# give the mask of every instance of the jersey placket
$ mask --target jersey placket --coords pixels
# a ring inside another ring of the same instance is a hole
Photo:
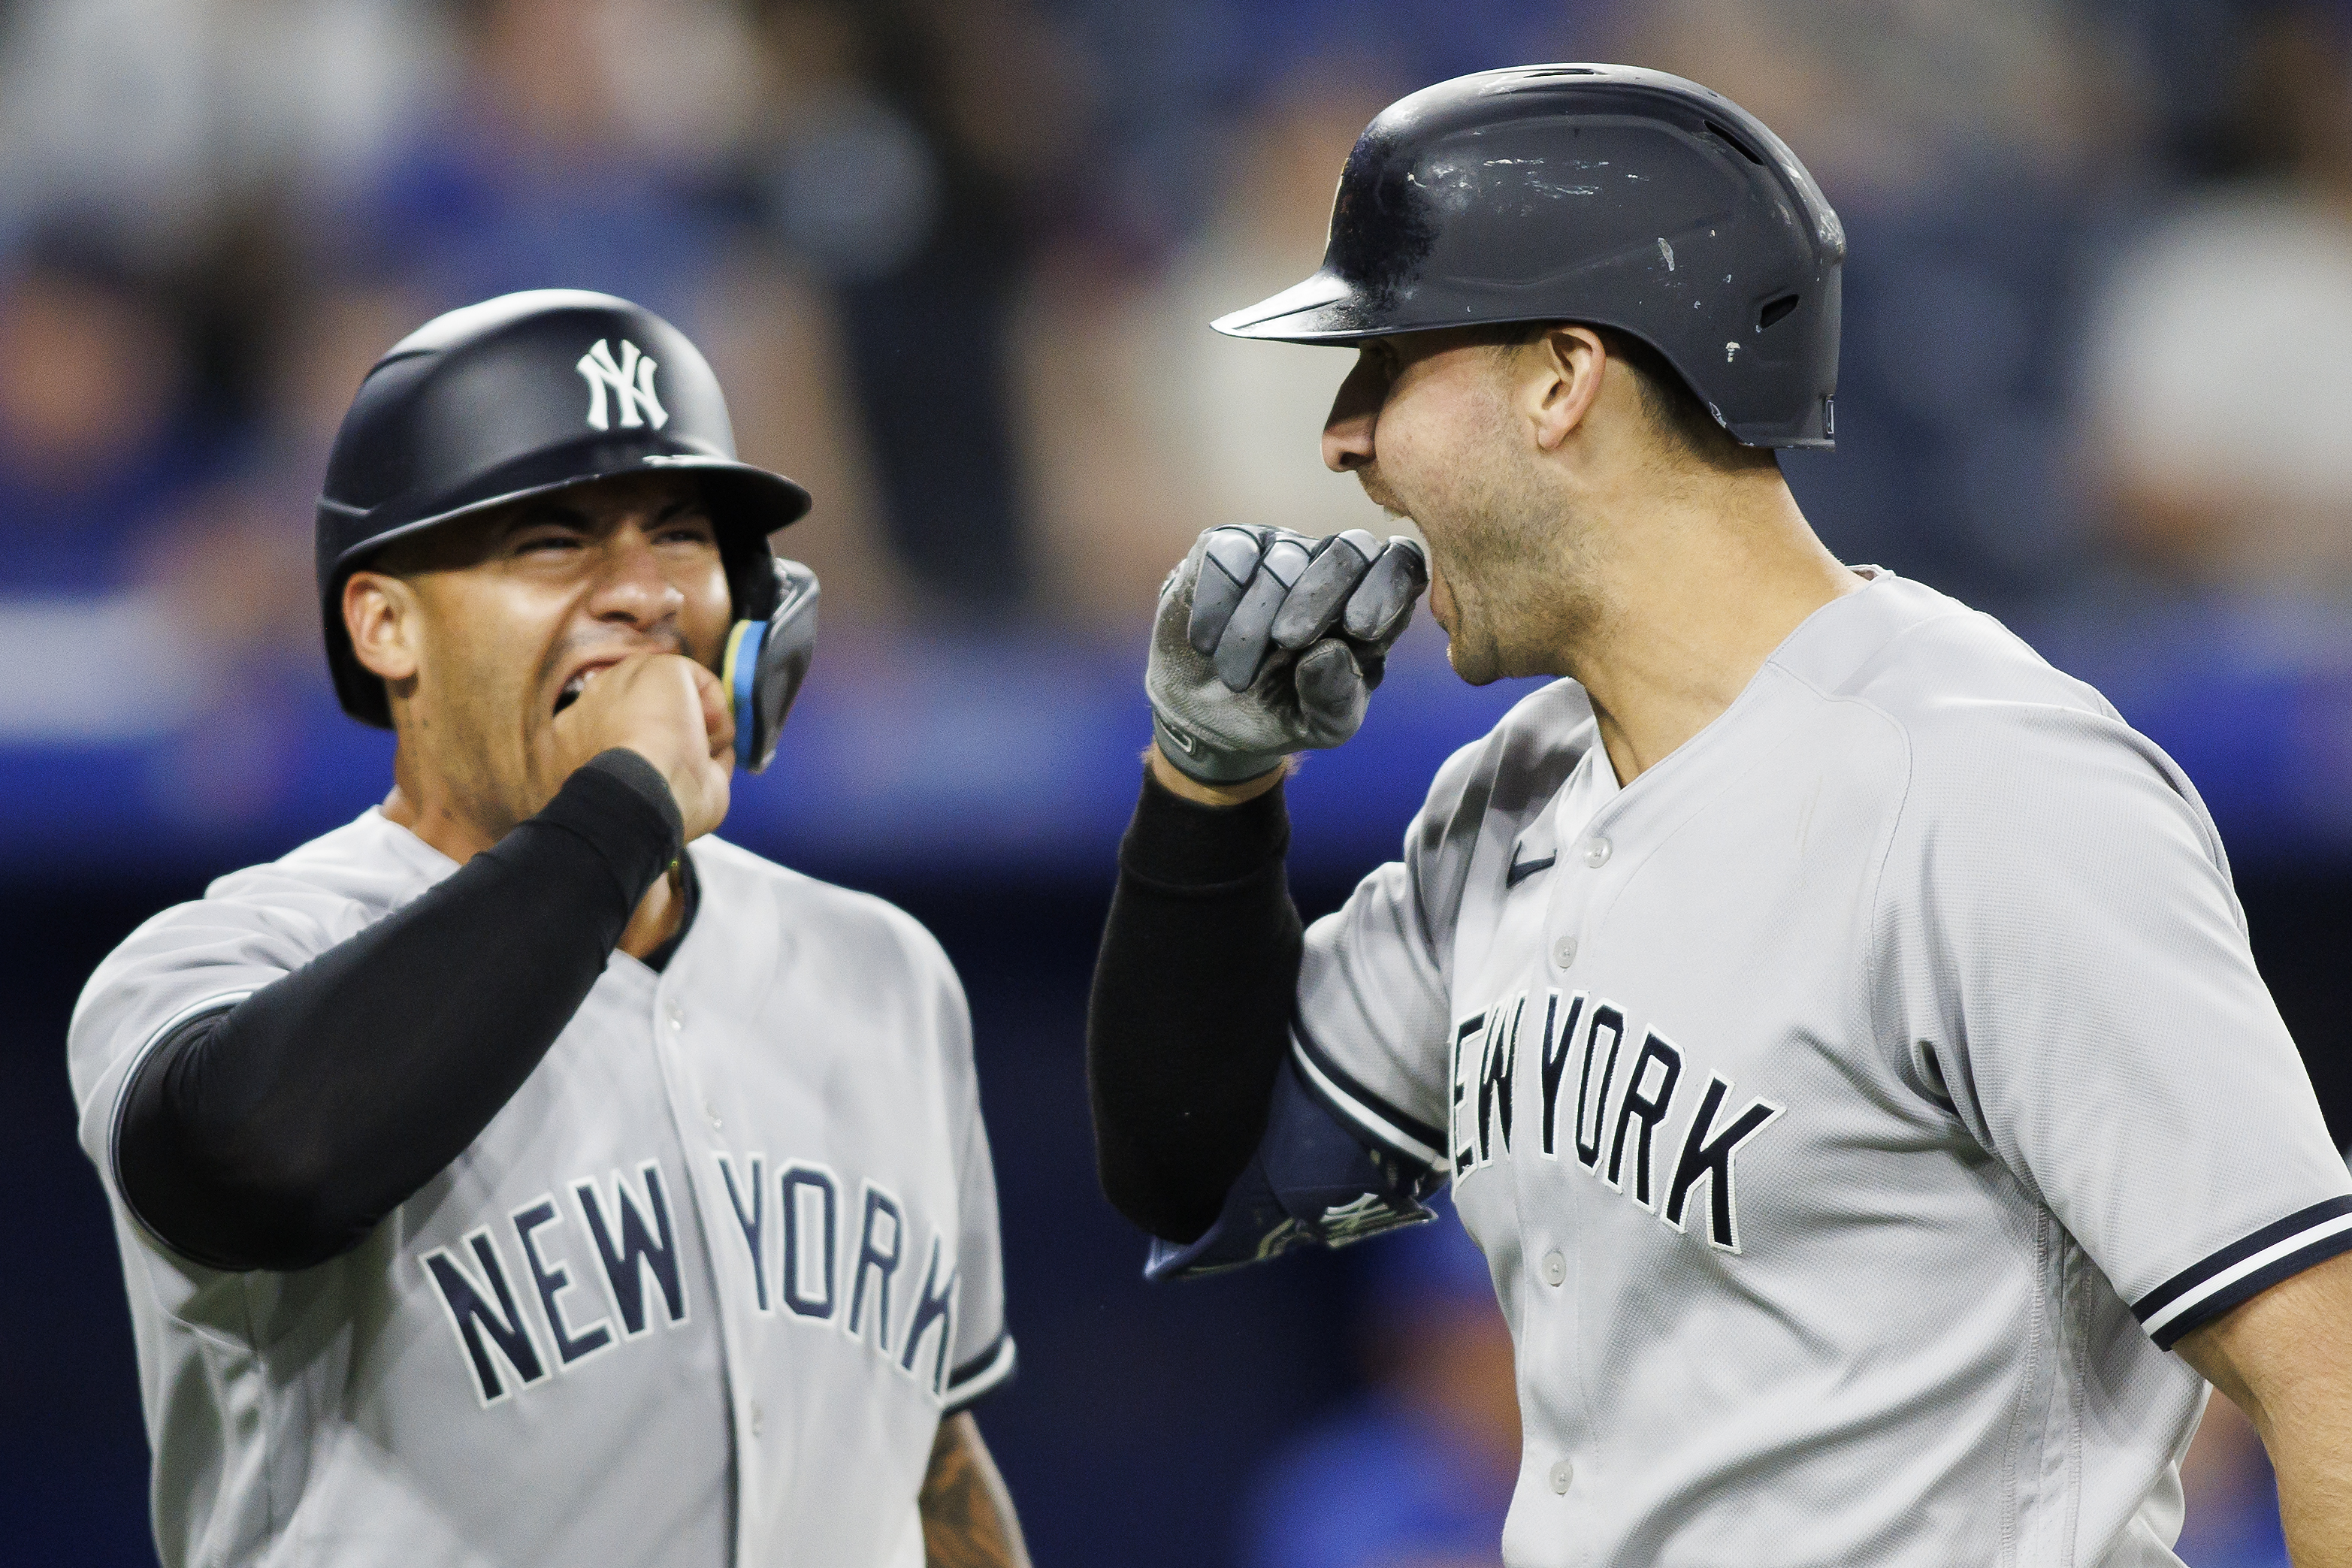
[[[749,1502],[745,1490],[757,1469],[746,1458],[761,1435],[764,1414],[747,1387],[737,1330],[719,1282],[719,1238],[709,1221],[706,1168],[724,1130],[724,1118],[716,1098],[692,1070],[687,1041],[693,1013],[681,981],[683,945],[654,986],[650,1035],[686,1176],[682,1186],[704,1261],[700,1287],[708,1311],[729,1412],[733,1512],[728,1529],[730,1560],[740,1565],[744,1542],[741,1517]]]
[[[1522,1333],[1523,1408],[1550,1412],[1555,1425],[1528,1434],[1520,1488],[1547,1533],[1563,1509],[1597,1496],[1599,1433],[1582,1374],[1582,1261],[1579,1239],[1589,1228],[1579,1217],[1595,1197],[1579,1176],[1580,1100],[1570,1081],[1554,1099],[1547,1095],[1547,1058],[1567,1064],[1553,1071],[1573,1075],[1575,1038],[1593,1005],[1589,983],[1593,910],[1611,887],[1615,848],[1608,833],[1622,796],[1612,779],[1584,773],[1612,767],[1598,741],[1543,819],[1556,847],[1532,961],[1524,963],[1528,1014],[1519,1030],[1521,1121],[1528,1133],[1513,1163],[1522,1222],[1518,1240],[1525,1320],[1543,1320],[1544,1364],[1523,1354],[1530,1337]],[[1546,1138],[1547,1100],[1554,1120]]]

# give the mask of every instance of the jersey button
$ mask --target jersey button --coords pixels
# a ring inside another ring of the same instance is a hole
[[[704,1105],[706,1115],[714,1130],[723,1130],[723,1122],[713,1103],[707,1099]]]
[[[1608,862],[1612,852],[1611,841],[1606,837],[1596,837],[1588,843],[1584,851],[1584,859],[1589,867],[1599,869]]]
[[[683,1028],[684,1009],[681,1003],[674,999],[667,1003],[666,1017],[671,1030],[676,1032]]]
[[[1541,1265],[1543,1277],[1548,1284],[1557,1287],[1563,1283],[1567,1273],[1567,1265],[1563,1253],[1556,1249],[1545,1254]]]
[[[750,1429],[754,1437],[761,1435],[763,1427],[763,1413],[760,1405],[755,1402],[750,1406]]]
[[[1570,1460],[1563,1458],[1553,1464],[1549,1473],[1549,1485],[1556,1494],[1566,1494],[1570,1489],[1573,1479],[1573,1466]]]
[[[1554,946],[1552,953],[1553,960],[1557,967],[1564,969],[1572,967],[1578,953],[1578,944],[1575,938],[1571,936],[1559,938]]]

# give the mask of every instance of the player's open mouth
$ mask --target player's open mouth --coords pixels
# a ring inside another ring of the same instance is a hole
[[[559,715],[578,699],[590,681],[611,666],[611,663],[604,663],[586,667],[574,673],[561,689],[553,706],[553,713]]]

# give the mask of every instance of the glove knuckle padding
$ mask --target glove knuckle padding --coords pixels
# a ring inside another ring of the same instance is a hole
[[[1400,634],[1410,617],[1412,606],[1428,581],[1426,561],[1418,544],[1401,536],[1393,538],[1372,563],[1348,601],[1342,621],[1345,634],[1358,641],[1384,646]]]
[[[1213,654],[1258,564],[1263,547],[1261,538],[1251,530],[1230,527],[1207,530],[1197,542],[1187,566],[1192,567],[1192,589],[1188,632],[1192,647],[1203,655]]]
[[[1298,581],[1291,588],[1273,622],[1271,636],[1276,646],[1290,651],[1303,649],[1324,636],[1343,611],[1347,601],[1380,552],[1379,541],[1361,530],[1351,530],[1326,540]]]
[[[1276,617],[1291,590],[1312,562],[1307,544],[1293,537],[1278,537],[1266,549],[1216,645],[1214,657],[1218,674],[1229,689],[1238,692],[1248,688],[1260,672]]]

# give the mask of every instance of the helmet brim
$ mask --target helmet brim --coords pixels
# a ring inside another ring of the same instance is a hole
[[[1442,315],[1376,298],[1354,283],[1327,269],[1257,303],[1211,321],[1212,329],[1235,339],[1341,346],[1383,336],[1460,328],[1583,318],[1556,309],[1532,309],[1515,314],[1507,308],[1459,307],[1457,315]]]
[[[1319,272],[1253,305],[1220,317],[1211,323],[1213,329],[1227,336],[1243,339],[1314,343],[1355,341],[1401,329],[1376,321],[1355,285],[1329,271]]]
[[[684,473],[698,480],[716,508],[723,507],[730,516],[712,519],[723,528],[743,524],[753,525],[763,537],[802,518],[812,508],[812,497],[803,487],[782,475],[730,459],[698,454],[647,452],[585,472],[573,469],[555,478],[513,474],[508,485],[489,486],[491,493],[367,537],[345,550],[333,563],[332,573],[337,580],[392,543],[487,511],[613,478],[648,473]],[[320,507],[348,513],[350,509],[321,497]]]

